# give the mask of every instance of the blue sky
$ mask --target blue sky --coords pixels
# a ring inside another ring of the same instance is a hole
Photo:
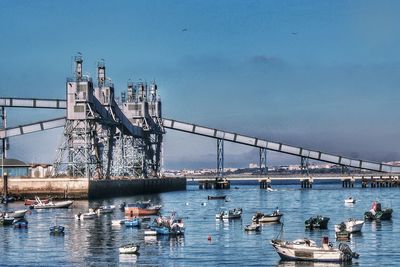
[[[100,59],[105,59],[108,74],[115,82],[117,93],[126,88],[127,79],[157,80],[163,102],[164,117],[176,119],[340,154],[378,161],[399,160],[400,131],[398,107],[400,74],[400,18],[397,14],[400,6],[399,1],[138,1],[4,1],[0,1],[0,78],[0,96],[64,98],[64,79],[71,74],[71,59],[79,50],[84,56],[84,72],[94,74],[96,62]],[[165,163],[167,168],[194,167],[215,167],[215,140],[168,131],[165,141]],[[11,139],[10,155],[28,161],[52,162],[61,137],[61,130],[52,130],[45,134],[41,133]],[[226,143],[226,166],[244,166],[257,160],[258,151],[250,148]],[[8,110],[10,126],[61,116],[62,112],[39,110]],[[298,159],[271,153],[270,164],[298,162]]]

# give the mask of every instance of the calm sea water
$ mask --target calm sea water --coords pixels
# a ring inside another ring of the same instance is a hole
[[[384,207],[391,206],[394,210],[392,221],[366,222],[361,233],[353,237],[349,244],[353,250],[360,254],[360,258],[354,261],[350,266],[398,266],[400,262],[400,225],[400,188],[360,189],[343,189],[337,184],[315,185],[313,189],[301,190],[298,185],[277,185],[278,192],[268,192],[261,190],[255,185],[238,185],[239,189],[221,190],[198,190],[196,186],[189,185],[186,191],[108,199],[97,201],[75,201],[72,209],[32,211],[27,217],[30,227],[24,230],[6,226],[0,228],[0,266],[149,266],[314,266],[344,266],[337,264],[282,263],[268,242],[280,232],[281,224],[264,224],[260,233],[245,233],[243,227],[251,222],[251,216],[257,211],[271,213],[277,205],[284,214],[284,239],[290,240],[307,237],[320,243],[322,236],[328,236],[335,245],[333,225],[351,217],[362,218],[364,211],[369,210],[373,200],[380,200]],[[128,203],[148,199],[163,205],[162,213],[169,216],[173,210],[183,216],[186,226],[186,233],[184,237],[144,237],[144,229],[117,227],[111,225],[111,219],[123,219],[123,213],[117,210],[111,215],[103,215],[96,220],[76,221],[73,215],[100,204],[118,204],[124,201]],[[313,215],[319,214],[331,217],[328,230],[308,231],[304,229],[304,221]],[[226,222],[215,219],[215,214],[224,209],[229,209],[243,207],[243,219]],[[130,241],[140,244],[140,255],[119,256],[118,247]],[[50,236],[48,228],[57,218],[58,223],[66,226],[66,234],[62,236]],[[217,195],[223,194],[228,196],[229,201],[217,200],[207,200],[207,195]],[[350,194],[357,199],[357,203],[351,206],[345,206],[344,201]],[[23,203],[11,203],[6,208],[11,210],[23,208]]]

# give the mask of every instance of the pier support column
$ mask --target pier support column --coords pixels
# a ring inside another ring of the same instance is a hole
[[[224,143],[223,139],[217,139],[217,176],[220,180],[223,176],[224,170]]]

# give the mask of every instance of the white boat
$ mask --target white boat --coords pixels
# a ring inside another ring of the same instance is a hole
[[[239,209],[235,209],[227,211],[223,211],[218,214],[216,214],[216,219],[234,219],[241,218],[242,210],[241,208],[237,208]]]
[[[351,196],[346,199],[343,201],[347,204],[353,204],[357,201],[352,197]]]
[[[12,217],[16,219],[23,218],[24,218],[25,214],[30,210],[15,210],[17,211],[9,212],[6,213],[8,217]]]
[[[109,214],[114,212],[115,206],[113,205],[109,205],[111,206],[100,206],[96,211],[97,214]]]
[[[358,258],[359,256],[357,253],[353,252],[347,244],[340,243],[338,248],[334,248],[329,244],[327,236],[323,239],[323,243],[321,247],[317,246],[315,242],[311,240],[305,239],[299,239],[292,241],[284,241],[276,239],[271,240],[271,244],[282,260],[304,261],[325,262],[347,262],[352,261],[353,258]]]
[[[132,254],[137,253],[140,247],[139,245],[131,244],[126,244],[128,245],[121,246],[119,249],[119,253],[122,254]]]
[[[69,201],[54,202],[50,201],[47,203],[43,202],[37,197],[35,197],[37,204],[32,205],[31,207],[32,207],[35,209],[42,209],[61,208],[69,208],[73,203],[73,201],[67,200]]]
[[[124,220],[112,220],[112,225],[115,226],[119,226],[123,224],[124,222]]]
[[[261,226],[259,225],[261,224],[257,224],[251,223],[253,224],[247,225],[245,226],[244,230],[247,231],[260,231]]]
[[[278,211],[277,213],[276,211],[271,214],[265,214],[258,212],[252,217],[252,221],[258,223],[278,222],[279,222],[283,214]]]
[[[76,219],[81,220],[93,219],[97,217],[97,213],[92,210],[94,209],[89,209],[89,212],[85,213],[79,213],[76,215],[75,216]]]
[[[361,230],[364,224],[364,221],[362,220],[357,220],[352,218],[343,224],[347,225],[346,226],[346,231],[350,232],[350,233],[362,231]],[[336,224],[338,225],[335,225],[335,232],[340,232],[340,224]]]

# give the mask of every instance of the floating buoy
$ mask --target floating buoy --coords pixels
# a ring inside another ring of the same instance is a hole
[[[186,205],[189,205],[188,201],[187,203],[186,201]]]
[[[205,206],[206,206],[207,203],[204,202],[200,205]]]
[[[207,239],[209,241],[213,240],[212,239],[210,234]]]

